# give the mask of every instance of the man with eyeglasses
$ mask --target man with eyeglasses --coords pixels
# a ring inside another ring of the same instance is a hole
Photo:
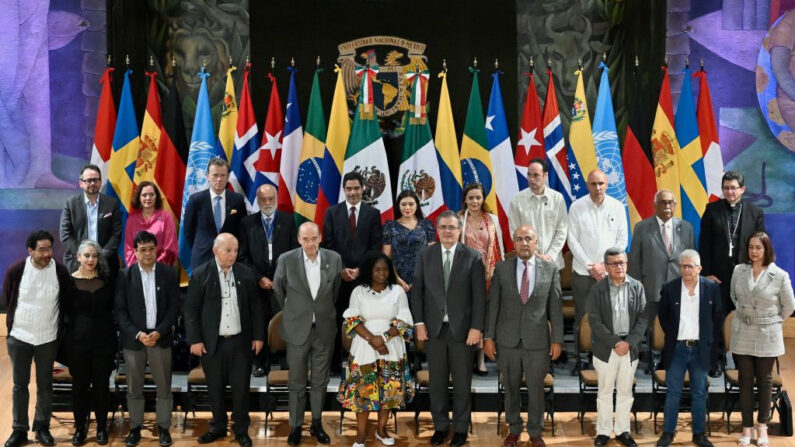
[[[88,239],[98,243],[102,249],[102,254],[108,262],[111,275],[115,275],[119,267],[118,247],[121,240],[122,226],[122,219],[119,203],[116,199],[100,193],[102,179],[100,168],[92,164],[87,164],[81,170],[79,184],[83,192],[72,197],[67,200],[63,209],[60,220],[60,239],[64,246],[63,262],[70,272],[76,271],[79,265],[76,256],[77,248],[82,241]]]
[[[686,373],[689,372],[689,381],[691,397],[692,442],[701,447],[713,447],[706,435],[706,422],[707,374],[713,361],[711,354],[712,347],[720,338],[722,317],[722,306],[718,284],[699,275],[702,269],[700,256],[695,250],[687,249],[678,256],[682,276],[662,286],[659,308],[659,321],[665,336],[662,363],[666,379],[667,392],[664,413],[664,431],[656,445],[662,447],[671,445],[676,430],[681,396]]]
[[[39,230],[30,234],[27,239],[28,256],[9,266],[4,279],[2,293],[2,303],[7,311],[6,322],[8,333],[6,344],[11,361],[13,385],[12,398],[12,433],[4,447],[15,447],[27,444],[27,432],[30,428],[28,416],[31,363],[35,362],[37,392],[36,407],[32,429],[35,433],[35,440],[42,445],[53,446],[55,442],[49,430],[52,413],[53,392],[52,388],[53,366],[58,349],[58,339],[62,332],[64,311],[66,299],[64,295],[70,283],[68,270],[52,258],[54,237],[47,231]]]
[[[644,288],[640,282],[626,274],[627,258],[624,248],[614,247],[606,250],[603,257],[607,275],[592,287],[588,299],[588,310],[594,367],[597,371],[598,383],[597,406],[597,436],[594,441],[594,446],[605,446],[609,441],[611,433],[616,433],[615,439],[625,446],[633,447],[637,445],[630,435],[630,413],[634,399],[632,391],[634,377],[638,362],[638,347],[644,335],[647,325],[647,320],[645,312],[646,302]],[[615,405],[615,423],[613,423],[613,396],[614,388],[616,392]]]

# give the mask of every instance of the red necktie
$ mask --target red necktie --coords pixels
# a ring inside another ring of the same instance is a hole
[[[528,261],[522,261],[525,267],[522,275],[520,295],[523,304],[527,303],[529,299],[529,284],[528,265]]]
[[[356,229],[356,220],[355,207],[350,207],[349,223],[351,234],[354,234]]]

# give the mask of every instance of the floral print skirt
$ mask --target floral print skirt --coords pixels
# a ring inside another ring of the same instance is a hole
[[[402,409],[414,398],[414,384],[405,355],[400,361],[388,361],[380,359],[374,363],[359,365],[353,361],[353,357],[349,357],[349,365],[345,373],[345,378],[341,381],[337,398],[343,407],[357,413],[367,411],[378,411],[382,409]]]

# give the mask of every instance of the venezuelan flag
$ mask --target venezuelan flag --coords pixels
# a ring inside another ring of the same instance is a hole
[[[706,189],[706,180],[702,150],[695,107],[692,93],[690,69],[685,68],[682,88],[675,120],[675,132],[680,145],[678,156],[679,177],[681,185],[681,202],[682,217],[693,225],[696,241],[699,237],[701,216],[708,202],[708,195]]]
[[[235,90],[232,72],[236,70],[236,67],[232,66],[227,69],[226,80],[226,84],[224,94],[224,104],[219,126],[218,139],[216,145],[216,152],[220,153],[227,161],[231,163],[234,150],[237,120],[238,120],[238,109],[235,94]]]
[[[486,125],[478,83],[478,70],[474,68],[469,68],[473,75],[473,80],[462,140],[460,154],[461,160],[462,178],[465,186],[477,182],[483,185],[485,193],[485,203],[490,212],[496,213],[498,209],[496,189],[491,166],[491,160],[486,133]]]
[[[459,211],[462,203],[462,192],[463,186],[461,170],[461,162],[459,156],[458,145],[448,88],[446,79],[447,73],[443,71],[437,76],[442,78],[442,83],[439,101],[439,106],[436,130],[434,139],[437,153],[444,204],[448,209]]]
[[[575,73],[577,76],[577,84],[571,114],[572,118],[569,135],[569,144],[579,164],[580,169],[582,173],[586,178],[594,170],[599,169],[597,161],[596,152],[587,101],[584,89],[582,69],[578,69]]]

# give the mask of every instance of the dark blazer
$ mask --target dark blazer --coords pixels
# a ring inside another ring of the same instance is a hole
[[[195,269],[213,258],[212,247],[215,237],[220,233],[229,233],[239,238],[239,228],[241,220],[247,215],[245,200],[241,194],[227,190],[225,191],[226,215],[220,232],[216,230],[213,212],[213,205],[211,201],[210,190],[206,189],[191,195],[185,208],[185,213],[183,218],[184,234],[185,240],[191,248],[191,269]]]
[[[425,323],[429,339],[438,337],[443,323],[445,302],[447,307],[450,330],[454,339],[460,342],[465,342],[470,329],[484,330],[486,309],[485,270],[479,252],[459,242],[455,248],[447,292],[445,294],[442,253],[443,245],[435,244],[423,249],[418,256],[411,292],[412,296],[410,306],[415,323]]]
[[[533,289],[527,303],[523,304],[517,286],[517,264],[521,259],[517,257],[497,264],[490,284],[487,315],[484,339],[494,339],[497,344],[513,348],[521,345],[522,349],[534,350],[538,349],[549,350],[550,342],[563,343],[563,324],[560,275],[556,264],[535,258],[535,280]],[[551,341],[548,323],[551,324],[552,334]]]
[[[116,317],[119,325],[122,349],[139,350],[144,349],[144,345],[135,338],[139,332],[149,333],[149,329],[155,329],[160,335],[158,345],[163,348],[171,347],[173,334],[173,327],[180,310],[179,287],[179,280],[174,268],[165,264],[156,263],[155,270],[156,299],[157,305],[156,328],[146,328],[146,307],[139,264],[135,263],[131,266],[120,271],[116,283],[115,306]]]
[[[609,288],[609,276],[595,283],[590,292],[587,306],[592,337],[591,351],[595,357],[604,362],[609,362],[610,353],[621,338],[613,333],[612,310],[612,303]],[[643,338],[647,327],[646,304],[645,292],[642,284],[627,274],[629,325],[629,333],[624,339],[630,346],[630,357],[633,361],[638,358],[638,345]]]
[[[753,233],[760,231],[765,231],[764,215],[761,209],[747,200],[741,200],[742,208],[739,221],[739,247],[734,247],[734,252],[739,254],[738,262],[734,262],[728,255],[730,238],[729,231],[730,207],[726,199],[721,200],[707,204],[704,214],[702,214],[699,241],[702,269],[701,275],[706,276],[714,275],[723,282],[731,277],[735,265],[747,262],[747,243]],[[725,286],[727,298],[729,286],[728,282]]]
[[[327,249],[332,250],[340,254],[345,268],[357,268],[365,257],[365,253],[372,250],[380,251],[382,247],[382,229],[380,212],[375,208],[363,202],[359,203],[360,207],[355,234],[351,235],[349,221],[349,212],[347,208],[347,202],[344,201],[326,210],[325,217],[324,215],[322,246]]]
[[[628,257],[629,266],[627,273],[631,276],[641,281],[645,288],[646,298],[649,302],[659,302],[661,286],[679,276],[679,254],[686,249],[695,249],[695,239],[693,226],[688,222],[675,217],[671,217],[673,234],[672,247],[672,252],[669,256],[662,238],[659,224],[656,215],[637,223],[633,229],[631,247]]]
[[[221,313],[221,291],[216,261],[214,257],[209,261],[203,264],[194,270],[189,285],[184,310],[186,337],[189,344],[204,343],[207,354],[212,355],[215,351],[217,345]],[[241,326],[241,335],[248,340],[265,341],[265,323],[262,318],[262,304],[258,294],[255,276],[251,269],[241,263],[235,263],[232,268],[236,283],[236,290]]]
[[[709,371],[712,366],[710,356],[713,344],[720,339],[723,318],[722,303],[719,285],[713,281],[700,276],[699,281],[700,304],[699,309],[699,341],[698,348],[703,368]],[[665,344],[662,356],[662,363],[663,369],[667,369],[673,356],[678,336],[680,318],[682,281],[680,277],[662,286],[658,315],[661,327],[665,334]]]
[[[273,224],[273,249],[272,260],[268,262],[268,244],[264,226],[262,222],[262,213],[258,212],[242,219],[239,237],[239,251],[238,260],[252,269],[258,280],[264,277],[273,280],[276,267],[279,257],[284,253],[294,248],[298,247],[296,222],[292,213],[277,211]]]
[[[88,239],[87,220],[85,201],[85,194],[81,193],[67,199],[60,218],[59,236],[64,248],[63,262],[70,272],[76,271],[79,266],[76,257],[77,249],[82,241]],[[118,269],[119,263],[118,247],[121,241],[122,225],[122,217],[118,200],[100,193],[98,198],[97,229],[97,242],[102,248],[102,255],[106,258],[113,273]]]
[[[10,334],[13,326],[14,316],[18,300],[19,290],[19,286],[25,269],[27,265],[27,257],[9,266],[5,274],[2,291],[2,304],[6,311],[6,318],[7,334]],[[68,309],[68,300],[71,295],[70,290],[72,283],[70,279],[70,275],[66,267],[56,261],[55,265],[59,286],[59,294],[58,298],[59,308],[58,320],[59,334],[59,339],[63,329],[64,317]]]

